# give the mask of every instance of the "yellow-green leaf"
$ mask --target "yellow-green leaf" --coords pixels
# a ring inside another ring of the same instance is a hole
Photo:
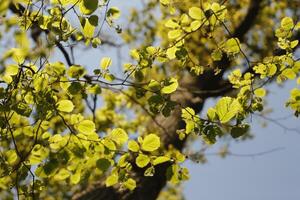
[[[157,135],[153,134],[150,134],[146,136],[145,137],[142,143],[142,150],[152,152],[150,151],[154,151],[157,150],[160,146],[160,139]]]
[[[266,94],[266,90],[263,88],[259,88],[255,90],[254,93],[256,96],[260,97],[264,97]]]
[[[175,92],[178,86],[178,82],[177,79],[173,78],[171,78],[171,79],[167,81],[165,85],[161,90],[162,93],[165,94],[169,94],[174,92],[174,90]]]
[[[81,170],[76,170],[76,173],[71,175],[70,179],[70,183],[75,185],[75,184],[79,183],[79,182],[81,178]]]
[[[103,57],[105,58],[102,58],[100,65],[103,70],[106,70],[112,63],[112,62],[111,58],[107,57]]]
[[[138,152],[139,150],[139,146],[137,142],[133,140],[130,140],[128,143],[128,149],[133,152]]]
[[[78,129],[80,133],[87,134],[85,135],[91,134],[95,132],[95,125],[93,121],[88,120],[84,120],[80,122],[79,123],[77,126]]]
[[[67,100],[63,100],[59,101],[56,105],[57,105],[57,109],[62,112],[66,112],[68,113],[73,111],[74,107],[73,103],[71,102],[73,101]]]
[[[113,129],[109,136],[110,136],[111,139],[119,145],[122,145],[127,142],[128,138],[128,136],[126,132],[124,132],[126,131],[120,128],[115,128],[117,129]]]
[[[174,30],[172,30],[168,32],[168,35],[169,39],[175,39],[181,36],[182,32],[182,30],[178,29]]]
[[[54,177],[55,180],[60,181],[67,179],[70,175],[70,172],[67,170],[63,168],[60,170],[59,171]]]
[[[106,180],[106,186],[109,187],[114,185],[118,183],[119,178],[118,174],[113,174],[109,176],[108,176]]]
[[[93,13],[98,7],[98,0],[82,0],[79,6],[80,10],[81,13],[85,15],[89,15]]]
[[[105,140],[102,140],[103,145],[110,150],[115,151],[116,150],[116,146],[114,142],[111,140],[107,138],[103,139]]]
[[[226,52],[227,53],[231,54],[235,54],[240,52],[240,43],[238,39],[236,38],[230,38],[230,39],[226,41],[224,48],[224,49]]]
[[[220,99],[216,105],[216,112],[218,116],[221,123],[225,123],[231,120],[239,111],[241,106],[240,105],[238,101],[238,100],[235,99],[230,97],[224,97]]]
[[[153,162],[153,165],[157,165],[165,162],[170,161],[170,158],[166,156],[161,156],[157,157]]]
[[[176,58],[176,55],[177,47],[175,46],[172,47],[167,49],[166,53],[167,57],[167,58],[171,60]]]
[[[282,72],[282,76],[283,75],[289,79],[293,80],[294,79],[295,79],[297,75],[296,74],[292,69],[286,69]]]
[[[7,75],[11,75],[10,76],[18,74],[19,69],[18,65],[8,65],[5,70],[5,74]]]
[[[209,120],[214,121],[216,118],[216,110],[215,109],[211,107],[211,109],[210,107],[207,111],[207,115]]]
[[[171,28],[178,28],[179,26],[179,25],[175,20],[171,19],[169,19],[165,24],[166,27]]]
[[[141,168],[145,167],[146,166],[147,166],[150,161],[150,159],[147,155],[141,154],[140,153],[136,159],[136,165]]]
[[[107,14],[107,18],[108,17],[115,20],[119,18],[121,14],[120,10],[116,7],[113,7],[109,8],[109,9],[106,14]]]
[[[294,23],[292,18],[288,17],[284,17],[281,21],[281,27],[286,30],[289,30],[293,28],[294,27]]]
[[[15,164],[19,159],[19,158],[15,150],[7,150],[9,151],[5,152],[5,156],[6,154],[8,164],[11,165]]]
[[[201,20],[204,16],[203,11],[198,7],[193,7],[189,9],[189,13],[190,17],[194,19]]]
[[[197,30],[201,25],[201,22],[198,20],[196,20],[192,22],[190,26],[192,30],[193,31]]]
[[[95,30],[96,26],[97,28],[98,22],[98,16],[94,15],[90,16],[87,20],[86,18],[83,29],[83,33],[86,38],[93,38]]]
[[[163,5],[168,5],[170,2],[170,0],[160,0],[160,3]]]
[[[124,186],[128,189],[130,190],[134,190],[136,187],[136,181],[134,179],[130,178],[124,182]]]
[[[28,159],[30,165],[33,165],[41,163],[48,155],[49,154],[49,150],[41,145],[37,144],[38,145],[35,145],[31,152],[31,153]]]

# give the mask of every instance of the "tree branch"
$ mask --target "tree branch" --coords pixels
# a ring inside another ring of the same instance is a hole
[[[185,124],[181,118],[181,107],[192,107],[197,113],[201,111],[207,98],[214,96],[218,96],[233,89],[230,84],[223,89],[222,78],[222,74],[217,77],[213,71],[208,71],[198,77],[194,77],[188,73],[181,80],[179,85],[185,89],[176,92],[172,95],[171,99],[177,102],[182,106],[180,107],[176,107],[171,116],[167,118],[159,115],[156,120],[160,122],[162,127],[166,130],[168,130],[168,134],[161,133],[161,140],[166,149],[170,144],[181,151],[184,147],[185,141],[179,140],[176,130],[185,128]],[[132,192],[122,191],[118,188],[105,188],[102,181],[101,183],[97,183],[91,186],[85,191],[73,197],[74,200],[91,200],[95,199],[100,200],[107,198],[113,200],[137,200],[141,199],[146,200],[155,200],[166,183],[166,173],[167,169],[170,165],[170,163],[165,163],[155,168],[155,173],[153,177],[145,177],[142,170],[137,168],[134,169],[134,177],[137,183],[137,188]],[[245,35],[253,25],[259,11],[261,0],[252,0],[245,18],[234,32],[233,35],[242,41]],[[226,57],[220,61],[222,62],[216,63],[224,69],[228,69],[231,63],[228,57]],[[220,90],[219,92],[212,92],[195,94],[191,88],[197,88],[201,90],[209,91]],[[156,127],[154,123],[149,124],[150,129]],[[108,190],[111,196],[104,196]],[[194,99],[202,99],[196,101]]]

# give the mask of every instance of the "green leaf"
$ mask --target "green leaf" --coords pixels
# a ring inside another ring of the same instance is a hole
[[[119,9],[116,7],[113,7],[109,8],[106,14],[107,16],[108,17],[115,20],[119,18],[121,14]]]
[[[69,77],[70,76],[72,78],[79,78],[81,77],[85,74],[85,70],[83,66],[77,65],[73,65],[68,69],[67,73]]]
[[[95,132],[95,125],[93,121],[88,120],[84,120],[78,123],[80,124],[77,125],[77,129],[78,129],[80,133],[87,134],[85,135],[91,134]]]
[[[38,164],[42,162],[49,154],[49,150],[46,148],[38,144],[36,145],[35,145],[31,152],[31,153],[28,159],[29,164],[32,165]]]
[[[133,140],[130,140],[128,143],[128,149],[133,152],[138,152],[139,150],[139,146],[137,142]]]
[[[111,133],[109,135],[110,138],[119,145],[122,145],[127,142],[128,138],[128,136],[126,132],[124,132],[126,131],[120,128],[115,128],[117,129],[113,129]]]
[[[157,150],[160,146],[160,139],[157,135],[153,134],[150,134],[146,136],[145,137],[142,143],[142,150],[152,152],[150,151],[154,151]]]
[[[87,38],[93,38],[96,26],[98,25],[98,16],[94,15],[90,16],[87,20],[86,18],[82,19],[81,18],[81,23],[83,30],[83,35]]]
[[[83,88],[81,84],[82,83],[76,82],[72,82],[67,89],[70,94],[75,95],[79,93],[81,93],[81,92]]]
[[[57,160],[58,159],[51,159],[47,162],[46,163],[43,168],[43,170],[45,174],[45,175],[49,176],[49,177],[53,175],[57,172],[59,164]]]
[[[232,128],[230,133],[233,138],[237,138],[243,135],[248,132],[249,128],[249,125],[240,125],[242,126],[234,127]]]
[[[137,70],[134,72],[134,76],[137,81],[140,82],[144,79],[144,75],[142,71],[141,70]]]
[[[170,161],[170,158],[166,156],[161,156],[157,157],[153,162],[153,165],[157,165],[162,163]]]
[[[81,178],[81,171],[79,170],[77,170],[75,174],[71,175],[70,179],[70,183],[75,185],[79,183]]]
[[[211,54],[212,59],[215,61],[220,61],[222,59],[223,55],[222,51],[219,49],[215,49]]]
[[[230,39],[226,41],[224,48],[225,52],[229,54],[236,54],[240,52],[240,43],[238,39],[239,38],[230,38]]]
[[[65,65],[61,62],[56,62],[52,63],[49,63],[47,66],[47,70],[52,71],[57,75],[60,75],[61,76],[65,74],[66,69]]]
[[[97,10],[98,6],[98,0],[82,0],[79,6],[80,10],[81,13],[85,15],[89,15],[93,13],[93,12]]]
[[[173,78],[170,79],[166,81],[165,80],[165,84],[164,86],[161,90],[162,93],[164,94],[168,94],[172,93],[177,90],[178,84],[177,79]]]
[[[240,107],[241,107],[238,101],[239,100],[234,99],[230,97],[224,97],[220,99],[216,105],[216,112],[218,116],[221,123],[225,123],[229,121],[240,111]]]
[[[108,159],[102,158],[101,158],[97,160],[96,164],[97,168],[104,172],[108,170],[111,165],[111,163]]]
[[[147,155],[141,154],[140,153],[136,159],[136,165],[141,168],[142,168],[148,165],[150,161],[150,159]]]
[[[107,138],[103,139],[105,140],[102,140],[103,145],[107,148],[112,151],[115,151],[116,150],[116,146],[114,142],[111,140]]]
[[[58,173],[54,176],[54,180],[61,181],[66,179],[70,176],[70,172],[67,170],[63,168],[61,169],[60,169]]]
[[[6,154],[8,164],[11,165],[15,164],[19,159],[19,158],[15,150],[9,150],[5,152],[5,156]]]
[[[148,85],[149,89],[151,89],[153,91],[159,91],[160,89],[160,83],[158,81],[154,80],[150,80],[149,84]]]
[[[12,105],[12,109],[17,113],[23,116],[29,117],[32,111],[31,107],[27,104],[21,102],[17,104],[13,106]]]
[[[63,100],[59,101],[56,105],[57,107],[57,111],[58,110],[62,112],[66,112],[69,113],[73,111],[74,107],[73,103],[71,102],[73,101],[67,100]]]

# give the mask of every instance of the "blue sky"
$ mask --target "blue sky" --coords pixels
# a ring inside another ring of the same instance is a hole
[[[184,184],[184,192],[187,200],[196,200],[200,199],[211,200],[281,200],[285,199],[290,200],[300,200],[300,147],[299,142],[300,138],[300,134],[292,131],[285,130],[272,122],[266,121],[268,124],[266,128],[262,128],[260,124],[263,122],[262,118],[253,116],[252,123],[252,133],[256,136],[252,140],[241,142],[233,142],[230,146],[230,151],[234,153],[243,154],[254,154],[270,150],[276,148],[281,148],[281,150],[259,156],[247,157],[228,157],[224,159],[213,156],[208,156],[208,163],[204,164],[196,164],[189,162],[187,164],[191,174],[191,179]],[[284,103],[289,95],[289,89],[295,87],[295,82],[289,82],[283,89],[275,85],[269,87],[270,93],[267,99],[269,106],[273,108],[274,112],[270,114],[270,118],[274,119],[289,116],[286,120],[279,120],[278,122],[287,127],[300,129],[299,119],[291,116],[291,111],[284,107]],[[209,152],[216,152],[218,144]]]

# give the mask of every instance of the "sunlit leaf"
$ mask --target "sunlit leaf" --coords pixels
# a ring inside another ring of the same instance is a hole
[[[128,138],[128,136],[126,132],[124,132],[126,131],[120,128],[115,128],[117,129],[113,129],[111,133],[110,132],[109,137],[119,145],[122,145],[127,142]]]
[[[218,116],[221,123],[225,123],[231,120],[240,110],[240,105],[238,101],[237,100],[230,97],[224,97],[220,99],[216,105],[216,112]]]
[[[150,134],[146,136],[145,137],[142,143],[142,150],[147,151],[151,151],[149,152],[157,150],[160,146],[160,139],[157,135],[153,134]]]
[[[68,113],[73,111],[74,107],[73,103],[71,102],[73,101],[67,100],[63,100],[59,101],[56,105],[57,105],[57,108],[59,111],[66,112]]]
[[[136,165],[141,168],[142,168],[148,165],[150,161],[150,159],[147,155],[141,154],[140,153],[136,159]]]
[[[170,79],[166,81],[164,86],[161,90],[162,93],[167,94],[173,93],[177,89],[178,85],[177,79],[173,78]]]

